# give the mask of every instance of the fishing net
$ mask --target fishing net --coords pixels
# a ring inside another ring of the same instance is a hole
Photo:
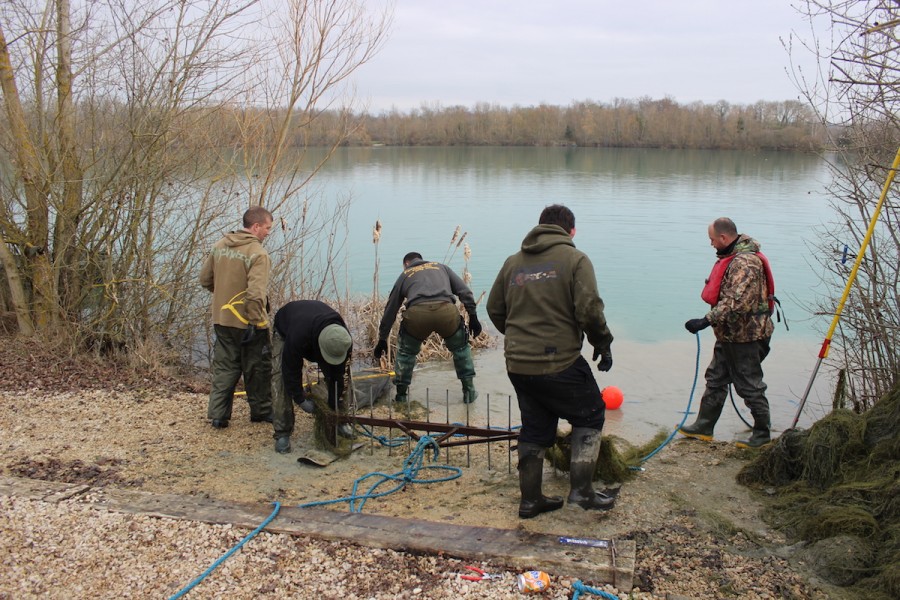
[[[315,443],[317,448],[329,451],[340,457],[347,457],[354,449],[353,440],[337,436],[335,432],[335,413],[327,403],[327,387],[323,381],[308,387],[306,392],[316,405],[313,430]],[[355,410],[374,403],[387,397],[392,386],[390,373],[371,372],[354,373],[352,377],[345,378],[345,390],[349,390],[352,381],[352,395],[346,392],[341,400],[342,412]]]
[[[650,441],[640,446],[633,446],[626,441],[613,436],[602,436],[598,461],[593,480],[609,484],[620,483],[633,479],[637,473],[632,467],[639,466],[641,457],[645,456],[658,447],[667,436],[666,432],[660,432]],[[569,472],[571,459],[571,433],[558,436],[554,446],[548,449],[546,459],[557,469],[564,472]],[[621,450],[616,446],[622,446]]]
[[[814,424],[808,431],[790,430],[765,449],[737,475],[738,481],[749,486],[764,487],[776,497],[764,514],[768,521],[794,537],[808,542],[808,559],[820,575],[837,585],[851,586],[865,598],[900,598],[900,388],[900,384],[862,415],[840,408]]]

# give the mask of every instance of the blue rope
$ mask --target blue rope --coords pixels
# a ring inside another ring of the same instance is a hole
[[[277,515],[280,509],[280,502],[274,502],[274,510],[254,531],[247,535],[244,539],[218,559],[205,571],[199,576],[177,593],[169,598],[175,600],[182,597],[189,591],[207,577],[211,572],[232,555],[246,543],[254,537],[266,527]]]
[[[462,472],[460,468],[441,465],[424,465],[425,450],[429,447],[433,448],[432,462],[438,458],[440,449],[436,440],[430,436],[426,435],[420,438],[416,446],[410,455],[404,462],[403,470],[394,474],[373,472],[356,479],[353,485],[351,495],[331,500],[311,502],[299,505],[300,508],[321,506],[344,502],[349,503],[350,512],[361,512],[367,500],[386,496],[402,489],[409,483],[435,483],[452,480],[461,476]],[[451,475],[429,479],[420,478],[419,473],[424,470],[450,471]],[[375,477],[379,478],[363,495],[358,492],[361,485],[367,480]],[[391,481],[397,482],[395,486],[387,491],[375,492],[380,486]]]
[[[608,593],[604,591],[589,587],[583,584],[580,580],[576,580],[572,585],[573,589],[575,590],[572,597],[572,600],[576,600],[580,597],[582,593],[589,593],[594,594],[609,600],[619,600],[618,596]]]
[[[690,392],[688,404],[684,412],[684,416],[678,426],[672,432],[664,442],[646,456],[639,460],[643,463],[655,455],[671,441],[686,421],[690,413],[690,409],[698,380],[700,364],[700,338],[699,333],[695,333],[696,342],[697,348],[695,360],[695,371],[693,381]],[[642,470],[641,467],[630,467],[631,470]]]
[[[363,436],[374,440],[378,442],[383,446],[388,447],[398,447],[406,443],[411,439],[407,436],[400,436],[392,438],[385,436],[373,434],[375,428],[356,423],[355,425],[362,431]]]

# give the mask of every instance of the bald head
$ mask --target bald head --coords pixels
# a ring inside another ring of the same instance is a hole
[[[718,251],[726,248],[733,243],[738,236],[736,225],[730,218],[724,217],[720,217],[711,223],[708,228],[708,235],[710,240],[710,244]]]

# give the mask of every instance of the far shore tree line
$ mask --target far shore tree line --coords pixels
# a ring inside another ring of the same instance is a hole
[[[352,133],[339,141],[342,145],[439,146],[558,146],[690,149],[820,151],[829,145],[829,135],[808,105],[798,100],[760,101],[746,105],[719,101],[713,104],[697,102],[681,104],[670,98],[654,99],[645,97],[637,99],[616,99],[608,103],[585,101],[565,106],[548,105],[507,107],[480,102],[472,107],[429,105],[406,111],[396,110],[356,114]],[[295,145],[333,145],[347,116],[325,111],[313,126],[296,136]],[[240,137],[240,131],[221,130],[222,144],[228,146]]]

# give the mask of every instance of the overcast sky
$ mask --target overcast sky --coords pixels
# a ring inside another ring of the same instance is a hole
[[[473,107],[478,101],[505,106],[541,104],[567,105],[575,101],[673,97],[678,103],[726,101],[739,104],[796,99],[799,93],[786,73],[791,59],[782,44],[793,31],[809,39],[809,26],[788,0],[466,0],[396,0],[390,36],[378,56],[359,70],[354,80],[357,93],[373,113],[394,108],[404,111],[426,105]],[[800,50],[793,59],[811,70],[815,63],[805,50]],[[366,0],[366,5],[384,5],[390,0]]]

